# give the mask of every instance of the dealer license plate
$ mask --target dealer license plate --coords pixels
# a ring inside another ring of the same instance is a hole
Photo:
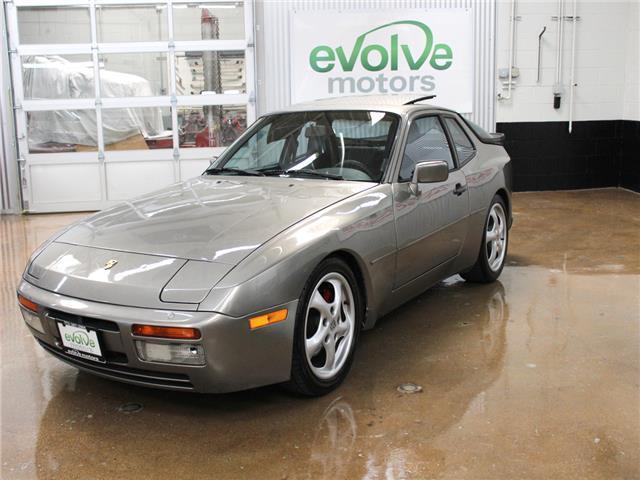
[[[97,332],[86,328],[82,326],[68,323],[57,322],[63,346],[66,353],[80,358],[94,361],[104,363],[105,361],[103,357],[98,337]]]

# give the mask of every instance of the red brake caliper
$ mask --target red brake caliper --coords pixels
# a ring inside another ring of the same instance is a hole
[[[329,303],[333,302],[334,298],[334,293],[332,289],[330,287],[326,286],[322,286],[319,290],[321,295],[326,302]]]

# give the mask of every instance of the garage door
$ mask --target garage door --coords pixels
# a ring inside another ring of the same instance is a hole
[[[255,119],[254,97],[253,4],[249,1],[139,1],[132,3],[115,0],[41,2],[29,0],[15,0],[6,4],[24,209],[33,212],[67,211],[99,209],[198,174]]]

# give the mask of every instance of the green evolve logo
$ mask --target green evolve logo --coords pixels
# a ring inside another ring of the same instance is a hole
[[[398,71],[401,56],[411,71],[420,70],[428,60],[431,67],[436,70],[446,70],[452,65],[453,55],[451,47],[445,43],[434,44],[433,34],[430,28],[422,22],[410,20],[401,20],[376,27],[358,36],[349,53],[343,46],[339,46],[335,49],[327,45],[319,45],[312,49],[309,56],[309,63],[312,69],[319,73],[331,72],[338,64],[344,72],[352,72],[359,58],[362,67],[366,70],[372,72],[377,72],[389,67],[393,71]],[[410,25],[419,29],[424,38],[424,44],[421,51],[412,52],[408,44],[400,44],[399,34],[390,35],[388,46],[374,43],[364,46],[368,34],[398,25]]]
[[[86,333],[82,332],[74,332],[73,334],[65,333],[65,339],[70,342],[72,342],[78,345],[92,347],[90,348],[95,348],[95,344],[94,340],[90,339]]]

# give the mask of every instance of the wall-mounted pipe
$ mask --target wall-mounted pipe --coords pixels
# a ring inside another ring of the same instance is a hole
[[[507,96],[499,95],[499,100],[511,100],[512,90],[513,75],[514,57],[515,30],[516,14],[516,6],[517,0],[511,0],[510,19],[509,47],[508,79]]]
[[[537,72],[537,78],[536,83],[539,84],[541,80],[541,63],[542,41],[542,37],[546,31],[547,27],[545,25],[540,33],[538,37],[538,41]]]
[[[554,103],[554,108],[559,109],[560,108],[562,92],[562,70],[564,34],[564,0],[558,0],[558,13],[557,17],[558,25],[556,36],[556,76],[555,83],[553,87]]]
[[[570,134],[572,130],[574,101],[575,75],[576,40],[577,12],[577,0],[573,0],[572,25],[571,61],[570,84],[569,113],[569,119],[568,130]]]

